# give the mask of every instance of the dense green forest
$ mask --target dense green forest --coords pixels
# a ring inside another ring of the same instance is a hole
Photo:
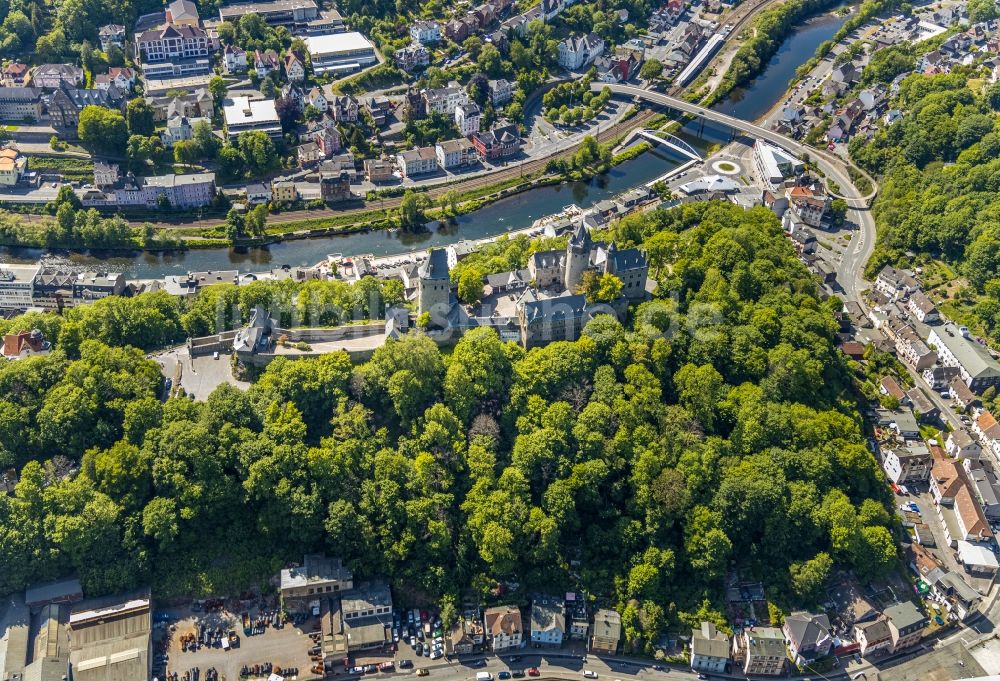
[[[514,580],[526,588],[566,588],[575,573],[584,587],[622,607],[628,639],[641,648],[665,629],[720,608],[725,576],[731,565],[764,581],[790,605],[822,601],[822,588],[835,565],[854,567],[863,578],[880,577],[897,564],[881,471],[863,443],[847,366],[835,347],[834,305],[819,302],[815,279],[797,259],[772,212],[711,201],[624,219],[610,233],[623,245],[643,243],[660,278],[656,298],[635,308],[626,327],[606,315],[590,321],[578,342],[558,342],[527,352],[484,328],[467,334],[447,353],[419,333],[389,342],[364,364],[353,367],[344,354],[271,363],[247,392],[224,385],[202,403],[179,397],[161,403],[159,367],[128,343],[150,348],[207,322],[200,311],[234,307],[239,318],[256,302],[291,309],[308,297],[297,284],[212,289],[187,309],[161,293],[105,301],[69,312],[67,319],[36,314],[6,322],[3,330],[41,325],[57,342],[57,352],[0,366],[0,457],[21,467],[21,481],[12,497],[0,497],[0,593],[77,569],[89,594],[150,583],[158,594],[220,593],[264,579],[283,562],[319,549],[344,557],[360,575],[388,574],[406,597],[440,598],[471,587],[485,594],[497,581]],[[519,240],[478,260],[484,270],[525,262],[530,249]],[[385,285],[361,297],[385,306],[398,292]]]
[[[994,85],[980,92],[969,88],[973,69],[959,69],[952,73],[933,76],[913,75],[902,81],[895,105],[907,112],[901,120],[879,131],[871,141],[856,137],[850,144],[851,157],[865,169],[883,175],[879,197],[873,208],[878,230],[878,245],[866,271],[869,278],[887,263],[912,264],[913,260],[907,253],[918,253],[923,264],[930,258],[939,258],[952,266],[968,280],[969,288],[958,291],[954,309],[968,316],[961,320],[1000,341],[1000,162],[1000,129],[996,112],[1000,107],[1000,86]]]

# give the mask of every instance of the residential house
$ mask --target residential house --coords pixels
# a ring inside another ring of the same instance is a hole
[[[397,153],[397,164],[403,178],[410,178],[416,175],[432,172],[438,169],[438,164],[437,153],[435,147],[422,147],[405,151]]]
[[[782,629],[793,661],[800,666],[826,656],[830,653],[833,637],[828,616],[824,613],[817,615],[801,611],[792,613],[785,617]]]
[[[456,107],[454,115],[456,126],[459,130],[460,134],[467,137],[480,131],[480,126],[481,112],[477,104],[471,102],[462,104]]]
[[[1000,456],[1000,426],[993,414],[986,410],[982,410],[973,421],[971,429],[985,449],[992,451],[995,455]]]
[[[424,102],[424,110],[428,113],[439,113],[453,118],[458,107],[469,102],[468,94],[464,88],[456,84],[451,84],[445,87],[433,89],[426,89],[420,92]]]
[[[113,86],[123,93],[128,93],[133,90],[136,82],[136,74],[131,68],[125,67],[111,67],[107,73],[97,75],[94,81],[95,88],[103,90],[108,90]]]
[[[978,607],[982,600],[982,596],[965,581],[962,576],[957,573],[940,568],[936,568],[922,578],[931,586],[931,592],[939,602],[943,604],[948,612],[963,621],[978,612]],[[962,544],[972,549],[973,545],[963,542]],[[997,562],[994,556],[993,563]],[[989,549],[984,549],[989,553]]]
[[[891,650],[893,643],[892,635],[888,619],[881,617],[873,621],[856,624],[854,628],[854,634],[859,646],[859,651],[862,657],[869,658],[877,654],[885,654]]]
[[[411,24],[409,32],[411,37],[414,42],[424,45],[429,45],[438,43],[441,38],[441,28],[439,22],[418,20]]]
[[[376,126],[381,127],[387,124],[388,120],[394,109],[392,102],[387,97],[381,96],[366,98],[365,105],[365,109]]]
[[[896,399],[899,403],[903,403],[905,401],[906,397],[905,393],[899,385],[895,378],[890,376],[886,376],[881,379],[880,384],[880,393]]]
[[[479,161],[473,143],[464,137],[451,140],[443,141],[436,144],[435,148],[438,165],[443,169],[448,170],[469,165]]]
[[[390,159],[364,159],[364,173],[366,181],[376,184],[389,181],[393,179],[393,165]]]
[[[20,183],[28,169],[28,158],[23,154],[14,146],[8,146],[0,149],[0,186],[10,187]]]
[[[565,601],[566,634],[569,639],[587,641],[589,637],[590,625],[590,615],[586,595],[580,592],[567,592]]]
[[[490,650],[497,652],[519,648],[522,642],[523,630],[520,610],[512,606],[498,606],[487,609],[484,613],[484,621],[487,640]]]
[[[982,447],[980,444],[966,428],[962,427],[950,432],[945,442],[945,448],[949,455],[957,459],[967,459],[978,460],[982,452]]]
[[[621,637],[621,616],[616,610],[602,609],[597,611],[594,617],[590,647],[590,651],[594,653],[612,655],[616,654]]]
[[[725,674],[730,661],[730,645],[729,638],[725,633],[718,631],[712,622],[702,622],[700,628],[692,630],[690,661],[691,668],[698,672],[708,673]]]
[[[305,65],[302,59],[292,51],[288,51],[285,55],[283,61],[284,70],[286,78],[291,82],[302,82],[305,78]]]
[[[957,367],[948,367],[936,365],[925,370],[922,375],[923,379],[936,391],[942,391],[947,390],[950,384],[958,377],[960,372]],[[968,392],[968,387],[959,380],[958,383]]]
[[[28,78],[30,71],[29,67],[21,61],[15,60],[7,64],[0,72],[2,75],[2,81],[3,87],[22,87]]]
[[[214,114],[214,99],[206,88],[199,88],[190,93],[158,97],[147,97],[146,101],[153,107],[154,122],[164,122],[171,116],[175,114],[196,118],[211,118]]]
[[[910,442],[906,446],[889,448],[883,448],[883,467],[888,478],[897,485],[902,485],[929,480],[934,462],[929,449],[923,443],[915,442]]]
[[[354,198],[350,188],[351,182],[351,176],[343,170],[328,172],[320,170],[320,181],[321,197],[324,202],[329,203],[333,203],[350,200]]]
[[[3,335],[3,357],[8,360],[17,360],[39,355],[46,355],[50,353],[52,346],[39,329]]]
[[[967,384],[961,379],[960,370],[956,367],[949,367],[957,372],[948,385],[948,392],[950,397],[958,406],[961,410],[967,410],[981,404],[980,399],[972,392]]]
[[[230,75],[246,73],[248,66],[247,54],[244,49],[236,45],[228,45],[224,48],[223,55],[223,64],[225,73]]]
[[[733,637],[733,659],[746,675],[781,675],[784,671],[786,656],[785,641],[781,630],[771,627],[759,627],[754,629],[746,629]]]
[[[951,322],[941,327],[931,328],[927,340],[928,344],[935,347],[941,363],[947,366],[957,366],[960,370],[962,379],[972,391],[981,392],[992,386],[1000,385],[1000,364],[990,354],[986,347],[970,338],[967,327],[959,327]]]
[[[329,108],[329,103],[321,88],[314,86],[305,96],[305,102],[319,110],[321,112],[326,112]]]
[[[848,62],[836,68],[830,73],[830,78],[833,82],[845,85],[851,85],[859,81],[861,72],[854,63]]]
[[[195,125],[202,121],[211,125],[210,119],[200,118],[190,118],[175,113],[167,122],[165,129],[161,134],[161,138],[165,146],[170,147],[180,141],[192,140]]]
[[[916,644],[921,640],[924,628],[930,620],[911,602],[907,601],[885,609],[884,614],[888,620],[892,643],[892,651],[897,652]]]
[[[495,108],[503,105],[510,101],[513,97],[514,89],[514,84],[506,79],[502,78],[501,79],[489,80],[488,85],[490,99]]]
[[[121,177],[118,164],[112,164],[101,161],[94,161],[94,182],[95,186],[102,189],[116,185],[119,181]]]
[[[125,26],[116,24],[108,24],[100,28],[98,32],[98,38],[103,52],[108,53],[113,47],[124,50],[126,37],[126,30]]]
[[[874,283],[876,290],[892,300],[909,296],[920,289],[919,282],[906,272],[887,265],[879,272]]]
[[[295,147],[297,163],[300,167],[304,168],[318,164],[326,158],[322,152],[318,144],[314,142],[306,142]]]
[[[992,463],[987,459],[966,459],[962,462],[970,482],[970,488],[984,515],[989,522],[995,522],[1000,521],[1000,486]]]
[[[254,50],[253,62],[254,70],[258,78],[262,79],[267,77],[272,72],[280,69],[281,63],[278,54],[273,50]]]
[[[329,112],[332,120],[338,123],[357,123],[359,118],[359,107],[357,101],[349,95],[338,96],[334,95],[328,98],[328,102]]]
[[[272,197],[271,186],[259,182],[246,185],[245,190],[246,197],[248,205],[253,205],[266,204],[270,202]]]
[[[919,321],[926,324],[932,324],[940,321],[940,316],[934,304],[926,294],[918,290],[911,295],[906,307],[916,318]]]
[[[318,126],[311,130],[309,134],[316,145],[322,159],[330,159],[342,149],[342,139],[339,130],[335,127],[328,127]]]
[[[455,622],[445,638],[445,652],[448,656],[471,654],[474,648],[474,642],[465,629],[465,624],[464,620],[460,619]]]
[[[532,598],[531,613],[531,626],[530,639],[533,644],[537,644],[560,647],[566,634],[566,623],[565,608],[563,600],[555,597],[544,595],[537,595]]]
[[[516,126],[508,124],[499,126],[490,131],[473,134],[471,140],[479,156],[486,161],[494,162],[512,157],[520,152],[521,142]]]
[[[291,203],[298,200],[298,192],[294,182],[286,180],[273,180],[271,186],[272,200],[277,203]]]
[[[593,63],[605,51],[605,42],[594,33],[583,35],[571,35],[558,44],[558,62],[564,68],[571,71],[579,70]]]
[[[410,73],[428,66],[430,62],[430,54],[425,46],[418,44],[413,44],[396,50],[394,53],[394,58],[398,67],[406,72]]]
[[[797,185],[788,192],[789,204],[791,209],[802,222],[812,227],[821,227],[830,205],[831,201],[819,185],[808,186],[802,185]]]

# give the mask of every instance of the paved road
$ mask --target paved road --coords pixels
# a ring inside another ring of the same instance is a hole
[[[849,208],[848,219],[859,225],[859,233],[851,251],[845,254],[837,270],[837,278],[848,299],[860,299],[861,293],[868,286],[863,277],[864,265],[871,254],[875,239],[875,225],[867,206],[877,192],[877,183],[869,177],[873,190],[864,196],[855,189],[845,161],[823,150],[819,150],[763,127],[668,95],[625,85],[594,83],[592,87],[595,91],[608,86],[614,94],[634,97],[721,124],[758,139],[763,139],[801,158],[807,156],[829,178],[836,182],[844,193],[839,197],[846,201]]]

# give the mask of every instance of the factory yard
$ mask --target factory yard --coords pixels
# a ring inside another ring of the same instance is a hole
[[[262,633],[246,637],[241,613],[230,609],[217,609],[210,612],[192,612],[190,607],[166,609],[168,613],[179,618],[171,624],[167,653],[167,679],[183,681],[187,673],[189,681],[208,681],[208,670],[214,668],[220,681],[264,679],[281,668],[281,676],[287,679],[320,678],[322,674],[311,673],[312,666],[319,663],[310,660],[310,649],[317,645],[308,634],[319,629],[318,619],[311,618],[298,625],[288,622],[279,628],[269,625],[262,628]],[[197,637],[201,627],[211,630],[220,629],[224,632],[234,631],[238,637],[238,645],[225,649],[218,644],[185,651],[183,642],[189,634]],[[244,668],[263,667],[269,663],[271,667],[265,672],[243,674]],[[259,617],[262,610],[255,606],[246,610],[252,618]],[[297,668],[297,674],[284,671]]]

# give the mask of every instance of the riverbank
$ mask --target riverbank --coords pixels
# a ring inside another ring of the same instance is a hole
[[[843,0],[790,0],[784,4],[762,11],[750,24],[746,30],[748,36],[734,56],[725,74],[715,89],[707,93],[696,91],[686,98],[692,101],[700,101],[701,105],[713,108],[738,88],[745,86],[767,70],[771,60],[790,36],[807,20],[842,5]]]

